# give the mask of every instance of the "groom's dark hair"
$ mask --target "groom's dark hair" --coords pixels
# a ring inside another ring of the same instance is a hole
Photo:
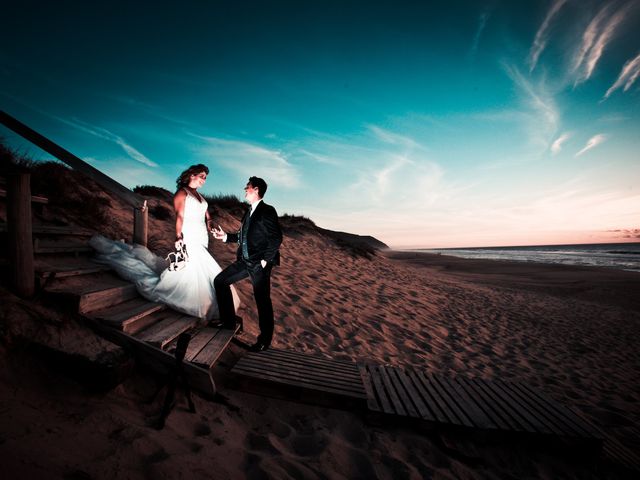
[[[261,199],[262,198],[263,198],[267,190],[267,183],[261,178],[255,176],[251,176],[253,177],[250,177],[248,183],[250,183],[254,188],[258,188],[258,193]]]

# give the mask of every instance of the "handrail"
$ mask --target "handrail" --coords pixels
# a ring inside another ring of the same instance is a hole
[[[26,139],[71,167],[81,172],[134,207],[140,209],[145,208],[145,200],[140,196],[94,167],[55,143],[14,118],[0,109],[0,123]]]

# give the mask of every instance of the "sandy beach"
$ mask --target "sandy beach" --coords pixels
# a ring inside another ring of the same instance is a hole
[[[478,439],[471,435],[377,422],[361,413],[292,402],[237,390],[229,371],[247,351],[232,343],[212,372],[219,394],[214,402],[195,395],[197,414],[190,414],[182,397],[161,432],[149,426],[161,408],[163,394],[151,400],[163,381],[144,369],[135,367],[117,387],[98,393],[68,374],[68,368],[53,361],[31,343],[80,346],[84,355],[113,349],[75,318],[38,299],[24,302],[3,289],[0,311],[4,368],[0,370],[0,468],[3,478],[128,479],[159,478],[235,479],[239,478],[372,479],[635,478],[635,473],[591,457],[497,437]],[[636,346],[640,333],[640,274],[596,268],[461,259],[444,255],[386,250],[372,254],[347,236],[328,233],[302,217],[281,217],[283,227],[282,264],[273,274],[271,287],[277,325],[273,346],[338,359],[412,366],[438,374],[523,381],[582,413],[631,450],[640,451],[640,355]],[[55,199],[42,221],[64,221],[91,228],[111,238],[128,238],[132,212],[121,201],[89,184],[58,194],[42,191]],[[149,247],[161,256],[172,247],[173,220],[153,213],[170,209],[170,194],[150,196]],[[245,331],[238,339],[251,344],[259,331],[250,282],[238,283]],[[213,205],[209,208],[217,223],[228,231],[238,227],[243,207]],[[209,251],[223,267],[233,261],[235,248],[212,240]],[[69,205],[86,205],[88,197],[106,211],[73,210]]]
[[[526,382],[583,413],[635,452],[640,448],[640,355],[636,346],[640,331],[640,275],[622,271],[459,259],[445,256],[388,251],[369,258],[355,256],[325,236],[308,229],[285,225],[282,266],[274,272],[272,293],[276,315],[274,346],[333,358],[417,366],[436,373]],[[458,434],[433,434],[403,425],[374,425],[361,414],[269,398],[231,389],[228,371],[245,351],[235,344],[225,353],[213,374],[220,393],[216,402],[196,397],[197,414],[189,414],[183,401],[177,405],[161,432],[149,427],[149,418],[160,409],[159,400],[147,403],[157,386],[151,373],[137,369],[120,385],[107,393],[93,393],[42,361],[36,352],[12,346],[3,346],[6,368],[2,369],[0,410],[2,471],[5,478],[446,478],[632,478],[634,474],[590,459],[498,439],[482,443]],[[249,282],[239,284],[245,328],[241,340],[252,343],[257,333],[257,321]],[[233,248],[212,242],[211,252],[223,266],[232,260]],[[219,211],[222,226],[230,227],[236,218]]]

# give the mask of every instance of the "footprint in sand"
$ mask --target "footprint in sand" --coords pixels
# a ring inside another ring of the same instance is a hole
[[[314,434],[310,435],[295,435],[290,442],[290,447],[295,454],[301,456],[311,456],[320,454],[324,451],[328,443],[326,437],[323,435]]]
[[[261,435],[251,432],[249,432],[247,436],[247,442],[249,450],[266,453],[272,455],[280,453],[278,449],[274,447],[269,438],[265,435]]]
[[[157,463],[165,460],[169,458],[170,456],[166,451],[164,448],[161,448],[152,453],[153,454],[148,455],[146,459],[148,463]]]
[[[198,423],[195,427],[194,431],[194,435],[197,436],[206,436],[210,434],[211,430],[207,423]]]

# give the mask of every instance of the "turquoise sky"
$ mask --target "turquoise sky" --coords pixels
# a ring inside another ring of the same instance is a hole
[[[172,2],[13,2],[5,7],[0,46],[0,107],[127,186],[154,184],[173,190],[178,173],[191,164],[204,162],[212,169],[204,193],[241,193],[249,175],[263,176],[269,184],[267,199],[281,213],[304,214],[326,228],[373,235],[394,247],[437,247],[638,241],[640,237],[640,80],[640,1],[591,1],[301,2],[199,1]],[[8,143],[37,158],[50,158],[2,127],[0,133]]]

